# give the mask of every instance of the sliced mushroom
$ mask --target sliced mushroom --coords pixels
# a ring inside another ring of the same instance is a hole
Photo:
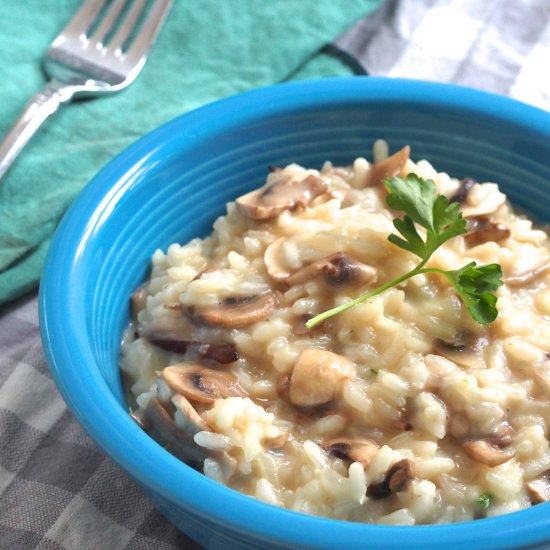
[[[493,242],[498,242],[506,239],[510,237],[511,233],[510,229],[502,223],[487,223],[487,224],[466,234],[464,238],[469,246],[476,246],[483,243],[492,241]]]
[[[411,421],[411,411],[406,407],[401,407],[399,410],[399,419],[394,421],[393,425],[397,430],[404,431],[409,431],[413,429],[413,425]]]
[[[526,489],[529,496],[532,504],[536,504],[544,502],[550,501],[550,476],[548,471],[542,475],[538,478],[530,481],[525,484]]]
[[[303,314],[291,320],[291,325],[292,333],[297,336],[302,336],[307,335],[312,336],[314,330],[320,328],[320,324],[315,327],[308,329],[305,324],[312,316],[312,314]]]
[[[483,338],[479,338],[474,343],[467,343],[460,341],[450,343],[438,338],[433,341],[433,353],[441,356],[457,364],[465,367],[469,367],[477,369],[485,368],[486,364],[481,355],[483,344],[487,342]]]
[[[165,368],[162,372],[162,376],[164,380],[173,391],[185,396],[188,400],[206,403],[213,403],[217,398],[238,397],[245,397],[247,394],[244,389],[240,386],[236,378],[229,373],[214,370],[197,364],[184,362]]]
[[[290,389],[290,378],[288,375],[284,375],[286,376],[283,376],[277,381],[276,386],[276,391],[278,396],[281,397],[288,397]]]
[[[488,437],[488,441],[493,445],[501,448],[509,446],[513,441],[514,430],[511,425],[507,421],[503,421],[496,427],[492,434]]]
[[[474,184],[469,191],[465,200],[462,206],[462,213],[465,218],[476,217],[486,217],[493,213],[506,202],[506,196],[500,192],[497,185],[492,183],[486,183],[484,184]]]
[[[291,270],[287,267],[281,259],[284,258],[283,247],[286,241],[286,237],[280,237],[268,246],[264,254],[264,261],[268,274],[276,281],[283,281],[291,274]]]
[[[500,465],[512,459],[516,454],[515,449],[501,449],[494,446],[488,441],[484,439],[478,439],[480,440],[467,441],[462,444],[462,447],[468,456],[477,462],[483,464],[492,468]]]
[[[457,202],[462,204],[466,201],[468,194],[472,187],[478,183],[478,182],[473,179],[469,178],[465,178],[459,182],[459,186],[457,190],[454,195],[450,197],[449,202]]]
[[[144,338],[158,337],[164,339],[182,340],[186,339],[194,327],[186,316],[182,315],[163,315],[150,320],[146,323],[143,323],[138,326],[138,333],[139,337]]]
[[[477,230],[489,226],[490,220],[484,217],[470,217],[466,219],[466,228],[468,232],[473,232]]]
[[[325,281],[329,284],[334,286],[349,285],[355,285],[360,286],[375,283],[377,276],[377,269],[349,258],[344,252],[339,252],[311,263],[295,272],[286,279],[286,283],[291,286],[309,281],[313,279],[318,275],[322,275]]]
[[[373,440],[367,439],[347,439],[334,439],[325,443],[323,447],[327,453],[336,457],[353,462],[360,462],[364,467],[368,467],[371,461],[378,451],[379,447]]]
[[[533,282],[545,273],[550,267],[550,261],[547,261],[536,268],[520,274],[504,277],[503,281],[506,286],[510,287],[520,287],[528,285]]]
[[[239,360],[239,354],[233,345],[224,343],[220,344],[216,344],[202,343],[197,341],[178,339],[174,337],[170,337],[166,338],[159,334],[150,336],[149,341],[154,345],[168,351],[180,354],[188,353],[198,359],[208,359],[223,364],[228,364]]]
[[[367,488],[367,496],[374,499],[381,499],[398,492],[402,492],[407,490],[415,476],[415,471],[414,462],[409,459],[402,459],[389,468],[381,482],[373,483]]]
[[[193,436],[200,431],[211,431],[209,427],[189,401],[181,394],[177,394],[172,397],[172,402],[181,414],[185,425],[182,429],[183,429]]]
[[[354,378],[356,374],[354,364],[344,357],[328,351],[314,348],[308,348],[301,353],[294,367],[290,381],[290,400],[293,405],[301,407],[309,407],[327,404],[336,398],[346,380]]]
[[[133,293],[131,297],[131,309],[132,317],[136,320],[138,312],[145,308],[148,294],[146,286],[143,285],[136,289]]]
[[[204,449],[195,444],[190,434],[176,425],[170,412],[167,405],[156,398],[152,398],[149,402],[144,412],[144,423],[145,429],[149,435],[173,454],[196,469],[202,469],[202,464],[205,458],[208,456]]]
[[[281,212],[285,210],[292,210],[299,206],[306,207],[312,199],[323,193],[327,190],[327,184],[320,178],[314,175],[309,175],[301,181],[297,181],[291,176],[281,174],[259,189],[246,194],[236,200],[237,206],[242,214],[250,218],[261,220],[274,218]]]
[[[493,430],[489,433],[480,433],[477,424],[469,421],[465,415],[456,412],[451,410],[449,421],[449,432],[452,437],[463,442],[466,451],[472,448],[472,443],[474,443],[472,452],[476,453],[476,449],[486,449],[488,448],[498,450],[506,448],[513,443],[514,433],[513,427],[505,420],[499,422]]]
[[[372,165],[367,175],[367,182],[366,186],[381,186],[385,179],[390,179],[400,174],[410,157],[410,146],[406,146],[393,155],[379,162]]]
[[[195,307],[188,308],[192,319],[196,322],[215,327],[230,328],[239,328],[248,326],[264,319],[279,306],[279,301],[276,294],[269,290],[255,296],[237,297],[226,298],[223,304],[203,309]]]
[[[392,466],[390,470],[389,488],[391,493],[403,492],[407,490],[411,482],[414,478],[414,462],[408,459],[403,459]]]
[[[213,345],[207,344],[208,348],[204,353],[203,358],[212,360],[217,362],[221,364],[227,364],[235,362],[239,359],[239,353],[232,344],[223,344]],[[203,353],[202,351],[204,344],[201,344],[199,353]]]

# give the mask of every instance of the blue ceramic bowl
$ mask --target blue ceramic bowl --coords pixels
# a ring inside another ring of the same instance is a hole
[[[393,151],[410,143],[415,159],[427,158],[438,168],[455,176],[497,181],[516,204],[548,222],[550,139],[550,114],[507,99],[454,86],[403,80],[352,78],[312,81],[277,86],[232,97],[185,115],[149,134],[112,160],[90,183],[68,211],[53,242],[41,286],[41,325],[43,342],[55,381],[74,415],[98,445],[142,486],[157,507],[177,526],[207,548],[339,548],[460,549],[475,546],[488,550],[550,545],[550,504],[543,504],[522,512],[483,521],[439,526],[397,527],[371,526],[316,518],[275,508],[218,485],[174,458],[147,436],[129,418],[118,370],[119,345],[128,317],[129,296],[147,275],[150,257],[156,248],[208,234],[215,218],[224,212],[226,202],[259,185],[265,178],[267,166],[295,162],[318,168],[328,158],[338,165],[350,163],[355,157],[368,155],[375,138],[388,139]]]

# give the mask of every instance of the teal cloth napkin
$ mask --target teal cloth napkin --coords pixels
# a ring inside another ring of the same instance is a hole
[[[338,59],[323,52],[323,47],[348,27],[379,4],[381,0],[270,0],[175,0],[173,8],[141,74],[129,88],[116,95],[68,104],[52,117],[32,140],[0,183],[0,304],[36,288],[52,236],[63,214],[78,193],[101,167],[121,150],[160,124],[201,105],[238,92],[289,80],[352,74],[352,70]],[[23,2],[0,1],[0,56],[2,71],[0,86],[0,138],[6,133],[29,97],[43,87],[44,79],[40,64],[42,53],[80,5],[80,0],[27,0]]]

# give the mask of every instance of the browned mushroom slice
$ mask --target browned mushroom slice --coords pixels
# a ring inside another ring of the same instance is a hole
[[[536,280],[546,272],[550,267],[550,261],[547,261],[536,268],[517,275],[506,276],[503,280],[505,285],[509,287],[520,287],[525,286],[530,284]]]
[[[181,414],[185,425],[182,429],[186,430],[190,435],[194,435],[200,431],[211,431],[209,427],[189,401],[181,394],[177,394],[172,397],[172,401],[173,403]]]
[[[281,397],[288,397],[290,389],[290,378],[288,375],[284,375],[286,376],[283,376],[277,381],[276,386],[276,391],[278,396]]]
[[[469,217],[466,221],[466,228],[468,232],[473,232],[479,229],[486,227],[491,223],[490,220],[484,217]]]
[[[149,402],[144,412],[144,423],[145,429],[149,435],[173,454],[196,469],[202,469],[202,464],[204,460],[208,455],[203,448],[196,445],[191,435],[187,432],[176,425],[169,410],[167,405],[163,403],[157,398],[152,398]]]
[[[393,422],[393,426],[398,430],[403,431],[409,431],[413,429],[413,425],[411,421],[411,411],[406,407],[402,407],[398,409],[399,414],[399,418]]]
[[[360,462],[364,467],[368,467],[373,457],[377,454],[379,447],[373,440],[367,439],[333,439],[322,445],[326,452],[338,458],[355,462]]]
[[[536,479],[530,481],[525,484],[526,489],[529,496],[532,504],[536,504],[544,502],[550,501],[550,472],[546,470],[546,472]]]
[[[402,492],[407,490],[415,476],[415,470],[414,463],[409,459],[402,459],[389,468],[385,475],[383,480],[379,482],[371,484],[367,489],[367,496],[374,499],[381,499],[398,492]]]
[[[328,351],[312,348],[308,348],[301,353],[294,367],[290,381],[290,400],[293,405],[301,407],[309,407],[322,405],[334,400],[340,391],[345,381],[355,377],[355,367],[349,360],[344,357]]]
[[[244,389],[240,386],[236,378],[229,373],[218,371],[197,364],[184,362],[165,368],[162,372],[162,376],[164,380],[173,391],[185,396],[188,400],[206,403],[213,403],[217,398],[238,397],[245,397],[247,394]]]
[[[384,180],[393,178],[395,176],[399,175],[409,159],[410,153],[410,146],[405,146],[398,152],[382,161],[376,163],[371,166],[367,176],[367,186],[377,186],[382,184]]]
[[[147,296],[147,290],[145,284],[134,291],[131,297],[131,309],[132,317],[136,320],[138,312],[145,308],[146,304]]]
[[[449,202],[457,202],[463,204],[466,200],[469,192],[474,185],[479,183],[473,179],[469,178],[465,178],[459,182],[459,186],[455,194],[450,197]]]
[[[496,184],[487,183],[485,184],[474,184],[468,193],[465,200],[461,206],[461,210],[464,218],[469,218],[473,217],[480,218],[489,216],[497,211],[498,208],[506,202],[506,196],[500,192]]]
[[[278,307],[279,303],[277,296],[274,292],[269,290],[258,295],[252,296],[226,298],[221,306],[210,306],[204,309],[200,309],[196,307],[192,307],[189,311],[193,320],[213,327],[232,328],[239,328],[247,326],[263,320]]]
[[[299,206],[306,207],[312,199],[327,191],[327,184],[320,178],[314,175],[309,175],[300,181],[296,181],[292,176],[282,174],[259,189],[243,195],[236,200],[237,206],[242,214],[248,217],[260,220],[271,219],[284,210],[292,210]]]
[[[222,364],[227,364],[235,362],[239,359],[239,353],[232,344],[217,344],[219,345],[206,344],[208,348],[206,351],[202,352],[204,344],[201,344],[199,350],[199,355],[203,353],[202,358],[212,360]]]
[[[268,246],[264,254],[264,263],[268,273],[275,281],[283,281],[291,274],[291,272],[281,259],[285,257],[282,249],[286,241],[286,237],[280,237]]]
[[[375,268],[356,261],[350,258],[343,252],[339,252],[311,263],[295,272],[286,279],[286,283],[291,286],[309,281],[318,275],[322,275],[325,281],[333,286],[348,285],[355,285],[360,286],[375,282],[377,277],[377,272]]]
[[[514,430],[511,425],[507,421],[503,421],[495,428],[492,434],[488,437],[488,441],[493,445],[501,448],[509,446],[513,441]]]
[[[396,493],[405,491],[409,488],[410,484],[414,478],[414,462],[408,459],[404,459],[393,465],[390,470],[389,483],[389,488],[391,493]]]
[[[504,240],[510,237],[511,233],[510,229],[502,223],[489,223],[488,224],[472,231],[466,234],[464,238],[469,246],[474,246],[492,241],[497,242]]]
[[[479,440],[467,441],[462,444],[462,447],[468,456],[477,462],[483,464],[492,468],[500,465],[512,459],[516,454],[515,449],[501,449],[496,447],[486,440],[480,438]]]
[[[166,338],[161,335],[152,335],[149,339],[152,344],[164,350],[180,354],[190,353],[200,359],[208,359],[223,364],[228,364],[237,361],[240,355],[232,344],[216,344],[202,343],[197,341],[172,338]]]
[[[433,341],[433,353],[442,356],[459,365],[478,369],[485,368],[486,364],[482,357],[480,352],[482,347],[484,340],[480,339],[471,345],[462,342],[450,343],[438,338]]]
[[[311,328],[313,329],[308,329],[305,324],[311,317],[311,314],[303,314],[291,320],[291,325],[292,333],[297,336],[302,336],[307,335],[312,336],[315,329],[319,329],[321,325]]]

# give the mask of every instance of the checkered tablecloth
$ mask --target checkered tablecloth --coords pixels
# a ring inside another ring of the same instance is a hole
[[[197,549],[201,548],[167,522],[153,507],[136,484],[95,446],[68,411],[52,380],[43,354],[38,330],[36,296],[31,296],[1,311],[0,321],[0,550],[39,550],[160,550]]]
[[[550,55],[550,0],[386,0],[375,12],[361,20],[337,39],[333,45],[368,75],[411,78],[454,83],[503,94],[548,110],[550,109],[550,73],[548,66]]]

